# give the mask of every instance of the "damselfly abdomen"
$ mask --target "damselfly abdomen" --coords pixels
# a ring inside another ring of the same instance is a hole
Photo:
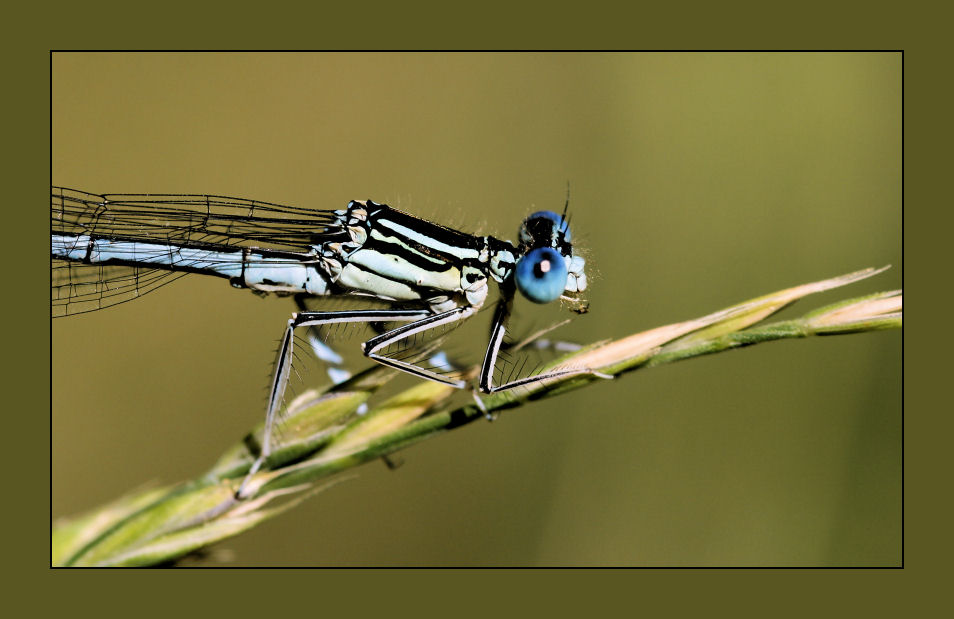
[[[562,300],[579,312],[586,306],[580,297],[586,286],[583,258],[574,254],[566,212],[537,211],[522,221],[517,245],[489,236],[468,235],[369,200],[350,202],[345,210],[323,211],[220,196],[167,194],[93,194],[54,186],[51,193],[53,281],[52,300],[54,318],[97,310],[136,298],[188,272],[227,278],[232,286],[261,293],[294,294],[302,311],[293,314],[284,330],[268,399],[264,443],[249,476],[257,470],[268,456],[270,430],[289,380],[297,327],[319,329],[339,323],[401,324],[377,334],[362,345],[363,354],[377,362],[422,378],[464,388],[466,383],[435,368],[388,352],[390,347],[429,331],[458,323],[478,311],[487,299],[490,279],[501,289],[477,385],[484,394],[507,390],[537,381],[590,372],[586,369],[563,369],[493,384],[494,371],[506,332],[516,290],[535,304]],[[371,300],[373,307],[334,311],[309,311],[303,300],[315,297],[348,297]],[[320,345],[315,351],[328,361],[335,353]]]

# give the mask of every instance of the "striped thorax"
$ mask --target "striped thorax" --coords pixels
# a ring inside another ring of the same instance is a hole
[[[467,305],[479,310],[488,295],[488,277],[499,283],[510,282],[519,263],[525,265],[517,279],[517,287],[533,302],[548,302],[565,294],[576,295],[585,289],[584,260],[573,254],[568,227],[561,217],[549,211],[534,213],[520,227],[520,246],[488,236],[473,236],[417,218],[386,205],[366,200],[351,202],[346,210],[336,211],[339,225],[348,231],[349,241],[325,242],[320,249],[321,264],[330,282],[352,293],[365,294],[396,301],[425,301],[436,311],[444,311],[451,306]]]

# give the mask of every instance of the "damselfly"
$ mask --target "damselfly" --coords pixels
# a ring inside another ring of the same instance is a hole
[[[183,274],[198,273],[226,278],[232,286],[260,293],[294,295],[301,311],[293,314],[285,327],[269,390],[263,446],[246,479],[259,469],[270,453],[270,431],[289,380],[295,344],[295,330],[304,327],[320,330],[339,323],[403,324],[380,332],[362,344],[363,354],[377,362],[418,377],[463,388],[467,382],[406,356],[389,353],[391,346],[469,318],[484,305],[492,279],[501,290],[477,384],[487,394],[547,380],[583,373],[599,374],[584,368],[561,369],[492,384],[516,291],[536,304],[562,300],[580,314],[586,307],[580,295],[586,288],[583,257],[574,254],[566,212],[538,211],[525,218],[519,229],[518,243],[463,233],[369,200],[351,202],[342,210],[314,210],[222,196],[170,194],[95,194],[53,186],[51,194],[53,280],[52,305],[54,317],[85,313],[137,298]],[[311,311],[305,303],[308,298],[336,296],[368,300],[370,308],[329,311]],[[315,353],[327,362],[335,359],[335,351],[319,342]]]

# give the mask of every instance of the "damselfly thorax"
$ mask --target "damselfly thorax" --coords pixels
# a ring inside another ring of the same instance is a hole
[[[361,347],[365,357],[415,376],[463,388],[467,382],[410,359],[389,354],[390,346],[431,330],[452,325],[470,317],[486,303],[491,279],[501,290],[476,387],[485,394],[590,371],[584,368],[558,370],[493,384],[494,373],[517,291],[534,303],[564,302],[579,313],[586,310],[580,294],[586,289],[583,258],[574,254],[566,212],[537,211],[525,219],[519,229],[517,244],[487,236],[469,235],[369,200],[350,202],[345,210],[324,211],[211,195],[131,194],[98,195],[54,186],[51,194],[53,281],[52,301],[54,317],[93,311],[136,298],[187,272],[227,278],[233,286],[258,292],[294,295],[301,311],[292,315],[284,330],[268,399],[264,445],[248,476],[253,475],[270,453],[269,434],[286,388],[294,354],[295,330],[304,327],[317,333],[337,323],[400,324],[367,340]],[[351,297],[373,301],[373,307],[333,311],[310,311],[305,300],[325,297]],[[314,349],[319,357],[332,364],[336,353],[320,342]]]

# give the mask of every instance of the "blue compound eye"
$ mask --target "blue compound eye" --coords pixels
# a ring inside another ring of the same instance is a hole
[[[526,298],[535,303],[548,303],[560,297],[564,292],[568,275],[568,271],[563,256],[554,249],[547,247],[541,247],[530,251],[517,262],[515,275],[517,287]]]

